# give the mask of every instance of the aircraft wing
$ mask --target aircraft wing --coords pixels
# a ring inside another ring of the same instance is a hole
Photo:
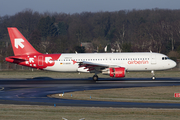
[[[83,62],[79,62],[79,68],[84,67],[84,69],[89,69],[87,71],[93,72],[97,71],[101,71],[106,68],[117,67],[121,67],[117,65],[110,65],[101,63],[97,63],[84,61]]]

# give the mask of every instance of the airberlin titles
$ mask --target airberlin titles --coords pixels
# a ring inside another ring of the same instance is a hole
[[[145,60],[139,61],[133,60],[135,61],[128,61],[128,64],[148,64],[150,63],[146,60],[145,62]]]

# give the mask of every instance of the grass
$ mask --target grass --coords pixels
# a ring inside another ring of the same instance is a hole
[[[126,108],[102,108],[96,107],[98,108],[90,107],[63,107],[59,106],[55,107],[51,106],[38,106],[18,105],[0,105],[0,119],[5,120],[33,120],[31,119],[37,120],[35,119],[42,120],[47,120],[51,119],[56,120],[60,120],[63,118],[65,118],[69,120],[78,120],[82,118],[85,118],[85,120],[146,120],[144,119],[149,120],[155,119],[162,120],[167,120],[171,119],[172,120],[176,120],[180,119],[180,110],[178,109],[151,109],[147,108],[147,109]]]
[[[58,96],[60,95],[58,94],[49,95],[49,97],[62,98],[67,99],[86,100],[94,100],[105,101],[109,101],[128,102],[139,102],[158,103],[180,103],[180,98],[174,98],[174,92],[180,92],[180,86],[164,86],[162,87],[145,87],[127,88],[120,88],[112,89],[96,90],[78,91],[66,93],[62,96]],[[91,99],[90,97],[91,95]]]
[[[9,71],[0,71],[0,78],[28,78],[43,77],[59,78],[86,78],[94,76],[92,75],[94,74],[84,73],[79,73],[81,74],[75,73],[66,73],[56,72],[48,71],[36,70],[30,71],[32,70],[13,70]]]

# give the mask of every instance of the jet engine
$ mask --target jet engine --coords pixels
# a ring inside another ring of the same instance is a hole
[[[110,75],[110,77],[121,78],[121,77],[125,77],[125,72],[126,72],[124,67],[118,67],[114,68],[108,68],[102,71],[103,74]]]

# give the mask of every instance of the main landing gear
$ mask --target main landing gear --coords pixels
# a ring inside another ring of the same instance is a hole
[[[98,80],[98,76],[96,75],[94,75],[93,78],[94,81],[97,81]]]
[[[152,80],[155,80],[156,79],[155,74],[153,69],[151,72],[152,76]]]

